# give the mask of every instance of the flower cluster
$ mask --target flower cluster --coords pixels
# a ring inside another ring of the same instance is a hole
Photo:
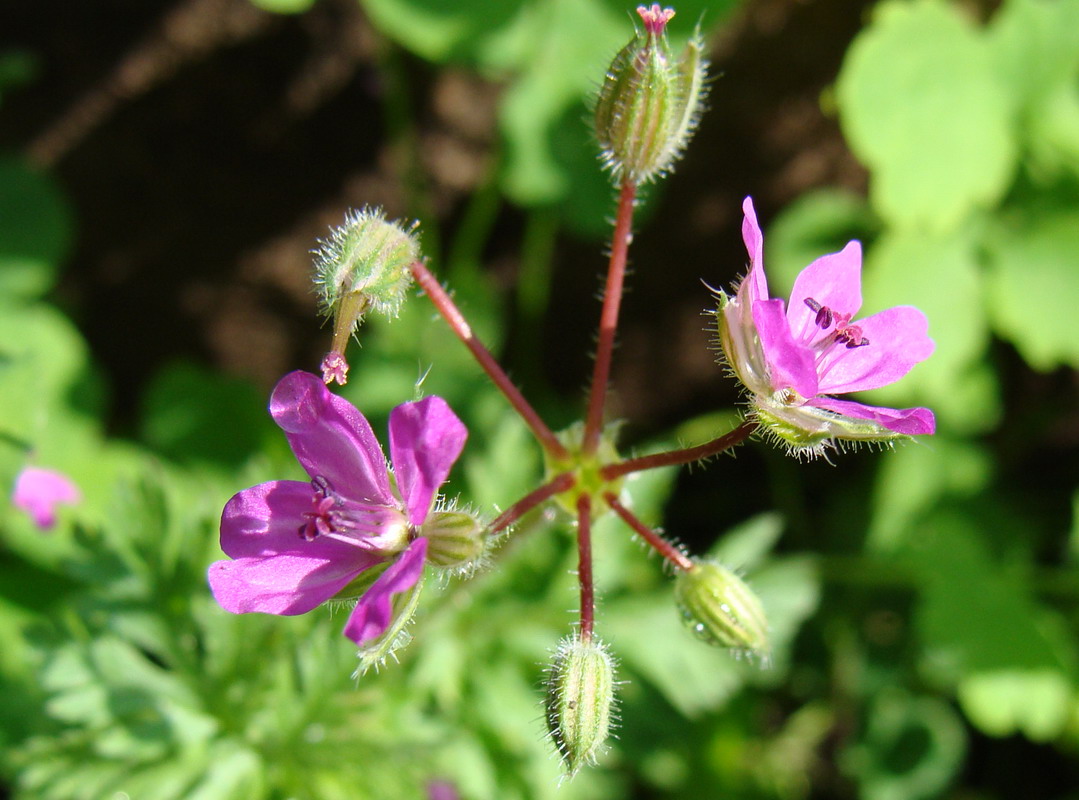
[[[592,553],[592,523],[609,510],[676,569],[674,596],[684,621],[703,641],[767,662],[770,650],[767,609],[738,572],[711,560],[694,558],[639,519],[622,495],[623,478],[633,472],[700,461],[738,445],[757,431],[779,442],[796,456],[816,456],[849,442],[887,443],[936,430],[933,413],[925,408],[892,409],[836,396],[887,386],[934,352],[925,315],[902,305],[856,320],[861,304],[861,249],[858,241],[812,262],[797,278],[788,302],[770,296],[763,260],[763,236],[750,198],[744,201],[743,239],[749,254],[749,271],[731,296],[719,290],[715,316],[724,360],[745,391],[749,413],[733,430],[701,445],[623,460],[603,419],[638,186],[667,173],[692,134],[703,96],[705,65],[701,40],[696,33],[678,60],[669,50],[665,30],[675,11],[655,5],[637,9],[645,26],[614,59],[596,104],[596,134],[620,187],[585,420],[556,435],[482,344],[420,254],[416,231],[368,210],[351,215],[319,252],[315,280],[324,311],[334,317],[334,344],[322,364],[323,376],[294,371],[277,383],[269,408],[310,481],[273,481],[242,490],[227,503],[221,519],[221,546],[228,557],[209,569],[210,588],[223,608],[236,613],[301,614],[330,601],[356,601],[343,632],[360,647],[360,670],[380,661],[406,638],[405,627],[416,608],[425,567],[471,570],[483,561],[487,544],[545,502],[558,502],[575,520],[580,608],[578,627],[555,654],[548,676],[546,722],[568,776],[601,756],[615,717],[615,659],[598,636]],[[436,506],[437,496],[466,440],[466,428],[441,398],[431,397],[395,407],[389,421],[390,465],[364,415],[325,385],[347,380],[346,344],[369,309],[394,317],[414,280],[530,430],[545,454],[545,481],[485,525],[470,513]]]

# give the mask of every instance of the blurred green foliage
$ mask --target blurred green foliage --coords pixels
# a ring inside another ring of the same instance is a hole
[[[875,458],[876,469],[852,474],[841,460],[826,494],[812,499],[812,555],[786,541],[796,518],[768,509],[733,528],[723,515],[724,493],[739,486],[718,486],[708,522],[718,535],[712,554],[744,572],[769,613],[775,652],[766,670],[704,646],[679,624],[663,569],[611,518],[597,524],[598,631],[619,659],[621,729],[602,764],[563,786],[541,729],[542,666],[573,621],[575,551],[567,520],[546,511],[529,515],[486,572],[466,581],[430,582],[403,662],[354,680],[355,648],[339,634],[344,615],[321,610],[296,618],[228,615],[208,595],[204,568],[217,557],[217,515],[231,493],[260,481],[301,475],[255,388],[184,362],[166,367],[143,393],[135,442],[106,435],[103,418],[109,391],[80,332],[52,301],[76,222],[54,182],[15,159],[0,160],[0,479],[8,488],[27,462],[60,469],[77,481],[86,499],[46,535],[6,503],[0,513],[0,774],[19,800],[310,798],[421,798],[427,780],[449,778],[469,800],[856,796],[874,800],[999,796],[960,784],[966,757],[980,737],[1024,737],[1067,763],[1079,745],[1075,612],[1079,495],[1071,472],[1047,486],[1016,475],[1053,445],[1072,409],[1017,404],[1012,374],[1079,368],[1079,49],[1079,0],[1006,0],[983,24],[941,0],[885,0],[853,43],[831,96],[850,147],[870,172],[869,198],[822,190],[795,201],[767,230],[769,272],[777,291],[813,258],[857,236],[866,245],[865,310],[910,302],[927,312],[938,352],[901,384],[872,394],[877,403],[930,405],[939,415],[936,437]],[[582,102],[627,34],[626,7],[613,1],[362,0],[381,32],[422,57],[503,81],[499,191],[533,209],[557,206],[566,219],[603,219],[611,194],[592,152]],[[481,509],[504,507],[536,484],[543,466],[528,433],[425,304],[417,300],[394,325],[371,325],[344,393],[383,431],[389,409],[421,392],[443,394],[470,426],[470,442],[448,488]],[[484,276],[459,270],[453,287],[475,330],[496,352],[501,344],[496,290]],[[651,524],[662,525],[675,487],[675,472],[659,469],[627,483],[636,513]],[[640,448],[655,449],[714,433],[731,415],[727,409]],[[32,72],[32,58],[0,57],[0,90]],[[683,18],[719,22],[726,7],[702,2],[678,5]],[[263,8],[298,13],[307,3],[261,1]],[[828,765],[850,784],[816,784]]]

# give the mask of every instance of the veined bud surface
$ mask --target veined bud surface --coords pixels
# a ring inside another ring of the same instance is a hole
[[[695,31],[681,55],[676,60],[668,44],[665,26],[675,13],[673,9],[654,5],[637,7],[645,27],[618,54],[610,65],[598,97],[595,114],[595,125],[605,162],[616,178],[643,183],[667,172],[684,149],[698,121],[705,93],[706,62],[703,57],[703,43],[699,30]]]
[[[459,510],[446,510],[431,513],[421,527],[420,534],[428,539],[427,562],[433,566],[448,569],[470,570],[482,560],[487,548],[487,540],[484,524],[473,514]]]
[[[675,597],[684,620],[698,637],[712,645],[735,649],[745,653],[764,654],[768,648],[767,619],[759,599],[744,581],[732,571],[713,561],[695,561],[693,569],[679,573],[675,583]]]
[[[365,208],[347,213],[344,224],[334,229],[328,239],[322,240],[316,253],[314,280],[322,312],[335,320],[332,350],[322,362],[324,382],[347,382],[348,365],[344,355],[348,340],[369,310],[392,318],[398,314],[412,282],[411,265],[420,258],[420,248],[414,225],[407,228],[399,223],[386,220],[382,210]]]
[[[584,641],[575,635],[564,641],[556,654],[548,675],[546,703],[546,720],[552,738],[562,758],[568,776],[572,777],[581,767],[595,762],[610,732],[614,702],[614,668],[613,661],[605,646],[595,639]]]

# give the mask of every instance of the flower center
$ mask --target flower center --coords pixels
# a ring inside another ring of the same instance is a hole
[[[816,315],[814,322],[820,328],[825,331],[835,323],[835,328],[830,337],[826,337],[825,341],[830,345],[834,343],[843,343],[847,349],[851,349],[869,345],[869,340],[863,336],[863,332],[860,326],[849,324],[851,315],[836,312],[812,298],[805,298],[804,302]]]
[[[835,311],[811,298],[805,298],[804,302],[816,315],[813,323],[824,332],[832,328],[831,332],[817,341],[812,348],[816,353],[815,365],[819,379],[823,378],[835,364],[839,362],[846,350],[868,346],[871,342],[864,336],[861,326],[850,324],[851,315]]]
[[[327,479],[320,475],[311,480],[313,492],[311,509],[303,513],[304,521],[298,531],[299,536],[309,543],[321,537],[335,538],[350,544],[377,551],[396,552],[405,548],[416,535],[399,509],[387,506],[362,504],[343,497],[335,491]]]

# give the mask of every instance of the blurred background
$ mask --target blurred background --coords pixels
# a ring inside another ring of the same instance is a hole
[[[226,615],[209,597],[204,568],[216,558],[219,509],[234,492],[261,481],[302,475],[264,408],[275,381],[290,369],[315,369],[330,342],[310,286],[311,252],[350,208],[381,205],[390,217],[419,220],[424,251],[472,324],[555,429],[581,417],[614,197],[589,129],[589,101],[637,16],[619,0],[95,0],[0,5],[0,479],[7,493],[28,465],[64,472],[82,493],[47,531],[10,502],[0,504],[0,798],[423,798],[440,781],[469,798],[1079,798],[1079,571],[1079,2],[1072,0],[935,1],[771,0],[678,3],[669,31],[677,49],[699,21],[712,62],[708,109],[675,174],[644,191],[610,397],[625,454],[700,442],[724,432],[737,419],[738,386],[716,365],[707,286],[727,287],[745,271],[740,202],[752,194],[764,228],[770,281],[780,297],[811,259],[858,237],[865,247],[864,314],[908,302],[925,310],[938,351],[899,384],[866,396],[871,403],[933,407],[939,434],[883,453],[862,450],[803,465],[758,441],[701,469],[649,472],[627,486],[638,514],[699,553],[712,553],[744,573],[769,612],[775,651],[768,669],[704,646],[681,627],[662,565],[610,519],[597,532],[598,630],[620,661],[621,728],[600,765],[564,785],[542,729],[542,668],[574,619],[574,551],[566,519],[533,514],[488,572],[466,581],[431,581],[402,662],[354,680],[355,648],[339,634],[345,616],[322,609],[297,618]],[[348,396],[382,434],[389,409],[418,392],[442,394],[468,423],[472,437],[448,489],[484,512],[509,506],[542,477],[540,450],[423,298],[414,298],[394,325],[372,319],[351,349]]]

